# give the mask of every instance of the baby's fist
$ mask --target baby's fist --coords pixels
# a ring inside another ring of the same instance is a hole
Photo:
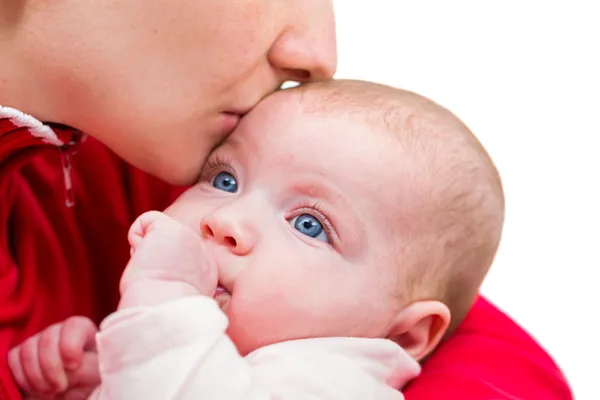
[[[138,297],[131,302],[127,301],[131,305],[150,305],[143,297],[147,297],[144,292],[152,296],[154,301],[158,301],[162,296],[165,300],[174,297],[167,293],[179,292],[183,294],[196,294],[213,296],[217,283],[217,273],[215,263],[206,250],[205,245],[200,236],[188,227],[160,212],[151,211],[141,215],[131,226],[128,237],[131,248],[131,258],[121,278],[121,295],[130,299]]]
[[[61,323],[54,324],[38,334],[30,338],[9,352],[8,363],[15,380],[23,391],[34,396],[51,396],[67,392],[70,388],[77,387],[79,391],[84,387],[89,387],[91,391],[100,381],[95,350],[95,335],[98,329],[90,319],[83,317],[71,317]]]

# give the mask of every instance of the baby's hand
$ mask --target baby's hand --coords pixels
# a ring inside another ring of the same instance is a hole
[[[15,381],[26,394],[25,398],[63,398],[72,400],[79,399],[86,399],[100,382],[95,345],[95,335],[98,329],[90,319],[83,317],[71,317],[61,323],[54,324],[11,350],[8,356],[8,363]]]
[[[141,215],[131,226],[128,237],[131,248],[131,258],[121,278],[121,290],[122,298],[119,308],[142,305],[153,305],[188,295],[198,294],[212,297],[217,285],[217,271],[214,261],[209,255],[200,236],[184,225],[160,212],[151,211]]]

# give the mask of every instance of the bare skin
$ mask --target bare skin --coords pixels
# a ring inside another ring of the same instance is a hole
[[[11,350],[8,356],[8,362],[14,378],[24,392],[26,399],[49,398],[71,400],[86,399],[100,382],[95,342],[96,327],[90,319],[77,316],[53,325]]]
[[[41,120],[69,125],[97,138],[130,163],[172,183],[185,184],[195,180],[208,153],[236,127],[240,114],[245,114],[262,98],[286,80],[308,81],[330,78],[336,70],[336,49],[332,0],[240,0],[224,2],[217,0],[186,0],[178,2],[175,8],[171,2],[135,0],[98,2],[25,0],[0,0],[0,105],[16,108]]]

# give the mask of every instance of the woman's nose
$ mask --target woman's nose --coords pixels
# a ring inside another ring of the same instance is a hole
[[[286,79],[302,82],[332,78],[337,67],[337,52],[335,28],[335,21],[332,2],[324,0],[302,0],[295,3],[294,23],[280,35],[269,51],[268,56],[272,65],[284,71]]]

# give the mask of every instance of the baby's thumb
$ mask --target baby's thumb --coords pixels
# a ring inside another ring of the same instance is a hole
[[[93,352],[85,352],[83,355],[82,361],[79,368],[73,371],[68,371],[67,374],[70,388],[77,387],[89,387],[94,388],[100,384],[100,378],[97,353]]]
[[[93,322],[88,318],[80,316],[74,316],[69,318],[62,324],[60,340],[60,350],[63,363],[67,370],[75,370],[79,368],[84,351],[91,351],[95,350],[95,335],[98,329]]]

